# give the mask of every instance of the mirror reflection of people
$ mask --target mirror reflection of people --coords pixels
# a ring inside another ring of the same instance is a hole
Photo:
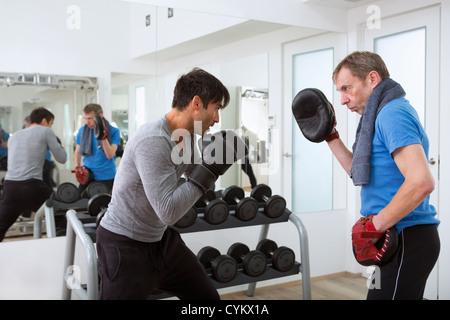
[[[51,128],[54,121],[54,114],[42,107],[33,110],[30,116],[31,124],[28,128],[22,129],[14,133],[9,140],[8,145],[8,168],[3,185],[3,196],[0,202],[0,241],[2,241],[7,231],[14,223],[22,212],[29,210],[33,211],[37,211],[53,192],[52,188],[43,181],[43,168],[46,155],[48,148],[57,162],[65,163],[67,159],[67,155],[64,149],[59,142],[55,134]]]
[[[83,167],[88,168],[93,175],[93,181],[101,181],[108,186],[109,190],[112,190],[114,180],[116,173],[116,164],[115,162],[117,149],[120,144],[120,129],[110,125],[108,121],[103,116],[103,111],[101,105],[92,103],[85,106],[83,110],[85,125],[79,129],[76,138],[76,146],[74,154],[75,171],[83,170]],[[99,140],[97,140],[94,133],[95,123],[94,117],[97,115],[100,116],[105,124],[105,135]],[[88,184],[80,184],[79,187],[80,194],[87,188]]]
[[[0,123],[0,170],[6,170],[7,168],[8,144],[8,141],[10,137],[10,134],[4,130]]]
[[[51,156],[51,154],[50,150],[47,150],[46,156],[43,169],[43,180],[52,188],[56,187],[56,183],[53,179],[53,171],[56,167],[56,166]],[[23,128],[28,128],[31,124],[30,116],[27,116],[23,121]]]

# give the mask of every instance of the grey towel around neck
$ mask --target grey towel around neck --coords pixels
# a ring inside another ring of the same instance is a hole
[[[368,100],[363,114],[360,120],[357,128],[355,141],[353,145],[353,158],[350,176],[352,179],[355,186],[366,184],[368,184],[370,180],[370,163],[373,139],[375,127],[375,121],[378,114],[385,105],[391,101],[405,96],[406,94],[401,85],[390,78],[386,78],[374,90]]]
[[[95,129],[91,129],[86,125],[85,124],[80,141],[80,145],[79,154],[84,157],[92,155],[92,137]],[[105,130],[107,130],[107,132],[110,132],[110,123],[104,118],[103,118],[105,125]],[[103,145],[100,139],[97,142],[97,147],[102,150],[103,150]],[[111,136],[109,133],[107,138],[109,142],[110,144],[111,142]]]

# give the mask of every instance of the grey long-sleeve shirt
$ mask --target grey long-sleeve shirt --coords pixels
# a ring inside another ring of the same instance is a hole
[[[57,140],[53,130],[49,127],[39,125],[35,125],[24,129],[16,131],[10,138],[8,142],[8,167],[5,180],[23,181],[30,179],[37,179],[42,180],[42,173],[47,151],[49,148],[55,160],[61,163],[65,163],[67,159],[67,155],[64,149]]]
[[[202,195],[201,191],[189,181],[177,187],[177,181],[184,172],[188,176],[193,167],[187,163],[179,163],[173,161],[172,153],[178,154],[178,149],[172,137],[168,122],[164,117],[156,121],[142,125],[126,144],[125,151],[117,171],[112,194],[112,198],[105,215],[101,221],[101,226],[110,231],[143,242],[154,242],[160,240],[168,225],[174,225]]]

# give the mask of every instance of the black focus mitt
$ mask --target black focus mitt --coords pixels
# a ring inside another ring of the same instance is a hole
[[[108,135],[107,129],[104,121],[103,117],[99,116],[100,115],[95,115],[94,118],[95,123],[94,132],[95,138],[98,140],[103,140],[107,139]]]
[[[340,137],[335,129],[332,136],[330,136],[336,124],[336,120],[333,108],[331,104],[325,96],[319,89],[311,88],[307,88],[300,91],[293,100],[292,105],[292,112],[302,133],[309,141],[318,143],[325,140],[330,141],[335,138]]]

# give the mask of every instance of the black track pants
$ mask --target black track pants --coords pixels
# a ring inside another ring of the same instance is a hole
[[[380,267],[376,267],[371,279],[372,281],[367,297],[368,300],[422,300],[427,279],[435,264],[438,258],[440,250],[440,241],[436,225],[432,225],[419,225],[406,228],[399,233],[399,247],[395,256],[385,265]]]
[[[151,294],[159,290],[164,291],[181,299],[189,299],[216,300],[220,299],[218,293],[203,267],[194,254],[185,244],[176,230],[167,228],[161,241],[150,243],[140,242],[111,232],[100,226],[97,230],[98,269],[100,277],[100,299],[145,299]]]

